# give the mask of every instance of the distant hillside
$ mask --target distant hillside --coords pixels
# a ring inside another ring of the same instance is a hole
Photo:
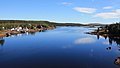
[[[57,26],[92,26],[90,25],[95,26],[101,26],[106,24],[93,23],[89,24],[85,24],[73,23],[58,23],[46,21],[40,21],[26,20],[0,20],[0,26],[1,24],[4,25],[9,25],[13,24],[14,25],[27,24],[36,24],[45,25],[52,26],[50,25]]]
[[[26,20],[0,20],[0,24],[4,24],[8,23],[6,24],[11,23],[24,23],[37,24],[50,24],[50,22],[48,21],[38,21]]]
[[[32,26],[33,27],[38,25],[42,25],[47,27],[50,28],[48,27],[52,27],[56,26],[51,23],[52,22],[46,21],[32,21],[28,20],[30,21],[26,20],[0,20],[0,28],[1,30],[3,26],[4,27],[7,29],[16,27],[20,26],[25,27],[31,27]]]
[[[38,21],[24,20],[0,20],[0,24],[9,24],[7,25],[14,24],[42,24],[40,25],[45,24],[49,25],[62,26],[82,26],[84,24],[72,23],[58,23],[46,21]]]
[[[52,23],[53,25],[60,26],[83,26],[83,24],[73,23]]]
[[[90,23],[85,25],[91,26],[89,25],[96,26],[103,26],[108,24],[104,24],[96,23]]]

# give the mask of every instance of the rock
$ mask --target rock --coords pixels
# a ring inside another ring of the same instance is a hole
[[[113,48],[109,47],[105,49],[110,50]]]
[[[10,36],[11,34],[10,33],[6,33],[6,37]]]
[[[116,61],[114,62],[116,65],[120,65],[120,57],[116,57],[118,58],[114,60]]]

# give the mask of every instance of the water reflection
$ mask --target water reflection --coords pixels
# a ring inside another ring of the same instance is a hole
[[[46,32],[46,30],[41,30],[38,32]]]
[[[28,36],[30,34],[31,35],[35,35],[35,32],[30,32],[29,34],[28,32]]]
[[[43,33],[38,33],[40,32],[29,34],[31,33],[22,34],[22,37],[16,37],[15,35],[15,38],[9,37],[11,38],[4,38],[5,40],[5,45],[3,42],[2,44],[6,46],[2,47],[1,46],[0,57],[0,64],[1,68],[5,68],[6,65],[6,68],[19,68],[17,67],[26,68],[24,67],[29,68],[117,68],[115,64],[114,63],[116,56],[116,51],[114,47],[110,45],[109,44],[108,37],[105,37],[106,41],[104,39],[100,39],[101,38],[98,34],[97,38],[100,40],[97,41],[95,36],[91,36],[83,33],[87,30],[87,28],[75,27],[69,27],[63,29],[58,28],[54,30],[50,31],[47,31]],[[79,45],[79,44],[84,46],[76,46],[76,44]],[[117,55],[119,52],[120,51],[117,51]],[[5,49],[2,51],[3,47]],[[67,32],[68,30],[69,28],[69,32]],[[113,40],[109,40],[111,41],[113,42]],[[20,35],[17,36],[21,36],[21,33]],[[28,35],[30,36],[25,36]],[[106,46],[107,43],[107,48]],[[111,43],[113,44],[115,43]]]
[[[6,41],[2,38],[0,38],[0,45],[3,46],[5,42]]]
[[[120,43],[120,36],[101,36],[104,37],[106,40],[108,37],[109,41],[109,44],[112,45],[114,41],[119,47]],[[100,37],[100,35],[97,35],[97,39],[101,38]],[[107,42],[107,44],[108,44],[108,43]]]
[[[5,36],[8,37],[14,37],[19,36],[23,36],[26,35],[24,36],[29,35],[35,35],[36,32],[26,32],[24,33],[16,34]],[[46,30],[39,30],[41,31],[37,31],[40,32],[46,32]]]
[[[113,45],[111,44],[116,43],[118,47],[119,52],[120,50],[120,36],[108,36],[104,35],[106,36],[102,36],[101,37],[105,37],[103,38],[106,39],[108,38],[108,41],[104,42],[103,43],[103,44],[108,45]],[[112,49],[112,47],[108,47],[105,49],[110,50]],[[97,39],[101,39],[100,38],[100,35],[97,35]]]
[[[85,37],[87,38],[82,38],[75,40],[75,42],[73,43],[78,44],[83,44],[94,43],[96,40],[95,39],[90,37]]]
[[[97,39],[101,38],[99,37],[101,36],[97,35]]]
[[[104,37],[106,40],[108,37],[108,41],[102,43],[106,45],[107,44],[108,45],[112,45],[113,43],[117,44],[117,48],[119,52],[120,50],[120,36],[101,36]],[[114,60],[114,64],[120,67],[120,57],[118,57]],[[107,50],[112,50],[113,48],[114,47],[110,46],[105,49]],[[97,35],[97,39],[100,39],[100,35]],[[115,50],[116,50],[116,49],[115,48]]]
[[[105,49],[110,50],[112,49],[112,47],[108,47]]]
[[[109,42],[108,41],[104,41],[103,43],[102,41],[102,44],[107,45],[109,45]]]
[[[120,37],[109,37],[109,41],[111,45],[114,41],[119,47],[120,43]]]

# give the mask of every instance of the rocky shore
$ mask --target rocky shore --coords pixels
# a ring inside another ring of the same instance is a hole
[[[97,35],[105,37],[112,36],[113,36],[113,34],[110,34],[108,29],[104,28],[97,28],[97,29],[91,32],[86,32],[86,34]],[[116,35],[114,35],[114,36],[115,36]]]
[[[0,38],[5,37],[7,37],[13,35],[20,34],[28,32],[29,33],[39,32],[44,30],[48,30],[56,28],[54,27],[49,27],[51,28],[46,28],[34,29],[28,29],[27,31],[23,30],[17,31],[18,30],[13,30],[7,29],[9,30],[4,30],[0,31]]]

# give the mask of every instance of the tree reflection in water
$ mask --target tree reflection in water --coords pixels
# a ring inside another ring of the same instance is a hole
[[[0,45],[3,46],[5,42],[6,41],[2,38],[0,38]]]
[[[104,37],[106,40],[108,37],[109,43],[111,46],[113,43],[114,42],[117,44],[119,52],[120,50],[120,36],[101,36]],[[120,57],[118,57],[114,60],[114,64],[119,66],[120,68]],[[111,47],[107,47],[106,50],[111,50],[113,48]],[[100,37],[100,35],[97,35],[97,39],[101,38]]]
[[[113,49],[111,48],[113,47],[109,47],[105,49],[110,50]]]
[[[111,46],[114,41],[118,46],[119,48],[120,46],[120,36],[101,36],[104,37],[106,40],[108,37],[109,41],[109,43]],[[97,39],[101,38],[100,37],[100,35],[97,35]]]

